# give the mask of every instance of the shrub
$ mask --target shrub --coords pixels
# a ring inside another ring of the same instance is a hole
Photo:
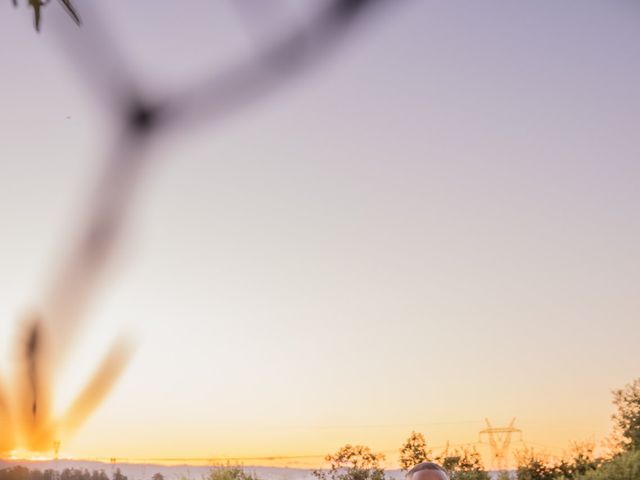
[[[516,453],[517,465],[517,480],[556,480],[560,475],[556,468],[547,455],[536,452],[532,449],[525,449]]]
[[[385,473],[379,462],[384,461],[384,455],[379,453],[372,452],[369,447],[358,445],[346,445],[333,454],[326,455],[325,459],[330,465],[329,470],[314,470],[313,475],[320,480],[385,480]]]
[[[619,447],[624,450],[629,450],[640,449],[640,378],[639,378],[624,387],[613,392],[614,398],[613,403],[617,407],[617,411],[613,417],[616,433],[616,439]]]
[[[426,442],[423,434],[413,431],[400,449],[400,466],[402,471],[406,471],[410,469],[414,466],[420,463],[431,460],[431,450],[427,448]]]
[[[640,480],[640,450],[633,450],[619,455],[607,462],[602,464],[602,466],[596,470],[592,470],[583,475],[576,477],[579,480]]]
[[[229,463],[225,465],[213,466],[205,480],[260,480],[252,473],[246,473],[241,465],[233,465]]]
[[[436,457],[435,461],[443,466],[449,473],[450,480],[488,480],[491,478],[488,473],[484,468],[479,454],[475,448],[471,449],[464,446],[463,448],[454,450],[450,452],[448,448],[440,455]]]

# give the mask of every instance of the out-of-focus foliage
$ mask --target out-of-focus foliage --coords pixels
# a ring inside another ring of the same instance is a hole
[[[37,32],[40,30],[40,26],[42,13],[42,7],[43,7],[50,3],[50,0],[28,0],[26,4],[33,9],[34,15],[34,26]],[[80,25],[81,22],[77,12],[70,0],[58,0],[76,24]],[[18,0],[13,0],[13,5],[18,7]]]
[[[447,448],[440,455],[435,457],[435,462],[441,464],[449,473],[450,480],[489,480],[491,477],[484,467],[480,455],[475,448],[462,447],[462,448],[451,451]]]
[[[557,466],[557,470],[563,479],[575,479],[588,472],[597,469],[603,463],[603,459],[594,455],[595,445],[593,442],[573,442],[569,457],[560,461]]]
[[[516,477],[510,473],[512,472],[504,471],[500,471],[497,476],[496,479],[497,480],[514,480],[515,478]]]
[[[433,461],[439,464],[448,471],[451,480],[489,480],[490,476],[483,466],[480,455],[476,450],[465,447],[451,451],[447,448],[440,455],[433,457],[432,450],[428,448],[423,434],[413,431],[400,450],[400,465],[402,470],[405,471],[422,462],[429,461]]]
[[[576,478],[579,480],[640,480],[640,450],[632,450],[619,455],[603,464],[599,469],[590,471],[587,473]]]
[[[409,437],[400,449],[400,466],[402,471],[406,471],[410,469],[414,466],[422,462],[431,461],[432,456],[432,452],[427,446],[424,435],[418,432],[412,431]]]
[[[224,465],[213,466],[205,480],[259,480],[255,474],[245,472],[243,467],[240,465],[235,465],[228,463]]]
[[[369,447],[360,445],[353,446],[348,444],[341,448],[334,454],[330,454],[325,457],[325,461],[330,464],[329,470],[314,470],[313,475],[320,480],[385,480],[385,473],[381,463],[384,459],[384,454],[372,452]]]
[[[559,460],[554,460],[547,455],[536,452],[532,449],[526,449],[517,454],[518,465],[517,474],[518,480],[551,480],[555,479],[572,480],[577,479],[586,473],[597,469],[603,464],[604,460],[595,456],[594,453],[595,444],[588,442],[581,443],[577,442],[572,445],[570,453],[567,457]]]
[[[559,475],[554,463],[547,455],[536,452],[532,449],[527,448],[516,453],[517,465],[517,480],[552,480],[557,479]]]
[[[37,470],[30,470],[25,467],[19,466],[8,468],[0,470],[0,480],[55,480],[56,472],[48,469],[43,471]],[[88,480],[88,476],[85,480]]]
[[[614,398],[613,402],[617,409],[616,413],[613,416],[615,431],[616,442],[621,449],[627,451],[635,449],[640,449],[640,377],[624,387],[613,392]]]

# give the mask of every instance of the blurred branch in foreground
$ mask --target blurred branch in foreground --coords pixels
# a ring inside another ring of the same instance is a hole
[[[179,91],[150,98],[127,67],[126,57],[119,52],[91,1],[82,2],[83,28],[69,28],[68,24],[58,30],[64,50],[85,79],[104,109],[115,113],[120,133],[111,151],[79,232],[41,301],[36,302],[38,314],[26,320],[26,337],[18,337],[20,355],[17,364],[17,406],[13,412],[0,390],[0,419],[7,418],[0,441],[0,451],[13,450],[19,437],[30,450],[43,451],[49,449],[61,433],[75,430],[101,402],[124,369],[131,355],[131,345],[124,339],[117,340],[62,419],[53,419],[50,406],[55,377],[62,358],[68,355],[80,326],[84,323],[90,303],[101,286],[106,268],[117,246],[139,183],[149,162],[148,147],[153,140],[170,132],[187,133],[194,127],[210,125],[246,108],[284,86],[289,79],[319,63],[338,47],[354,29],[357,20],[364,19],[374,5],[398,3],[385,0],[333,0],[328,2],[308,20],[266,42],[254,55]],[[238,0],[242,14],[251,18],[253,27],[260,16],[251,12],[258,4],[249,0]],[[40,26],[41,8],[51,0],[29,0],[36,16],[36,29]],[[80,20],[75,8],[69,1],[59,1],[78,25]]]
[[[50,3],[50,0],[28,0],[28,5],[33,8],[34,14],[34,25],[35,29],[39,32],[40,28],[42,13],[42,7],[43,7]],[[70,0],[58,0],[59,2],[64,8],[68,14],[78,26],[82,23],[76,10],[72,5]],[[18,7],[18,0],[12,0],[14,7]]]

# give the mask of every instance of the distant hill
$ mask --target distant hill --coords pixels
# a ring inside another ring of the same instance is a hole
[[[6,468],[18,465],[41,470],[48,469],[61,470],[68,468],[95,470],[104,470],[108,475],[117,468],[131,480],[150,480],[153,474],[160,473],[168,480],[179,480],[183,478],[199,480],[206,476],[211,467],[207,466],[179,465],[142,464],[138,463],[118,463],[114,464],[94,461],[70,460],[60,459],[61,460],[38,461],[0,461],[0,468]],[[312,469],[281,467],[269,467],[244,465],[245,471],[254,472],[260,479],[269,480],[312,480],[316,478],[311,475]],[[388,474],[395,479],[400,480],[405,476],[398,470],[389,470]]]
[[[207,466],[182,464],[183,465],[168,465],[145,463],[133,463],[119,462],[114,464],[96,461],[69,460],[61,459],[62,460],[36,461],[10,461],[0,460],[0,469],[18,465],[33,469],[43,470],[48,469],[61,470],[68,468],[95,470],[104,470],[109,476],[117,468],[131,480],[150,480],[154,473],[160,473],[168,480],[179,480],[183,479],[200,480],[206,477],[211,467]],[[304,468],[255,466],[245,465],[244,469],[249,472],[254,472],[261,480],[316,480],[312,475],[312,469]],[[404,472],[397,470],[387,470],[387,475],[396,480],[404,480]],[[490,472],[493,478],[497,478],[497,472]]]

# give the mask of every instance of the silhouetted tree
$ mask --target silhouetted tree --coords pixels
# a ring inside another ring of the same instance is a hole
[[[401,470],[406,471],[410,469],[414,466],[420,463],[431,460],[432,451],[428,448],[423,434],[418,432],[412,431],[409,437],[400,449],[400,464]]]
[[[385,480],[385,474],[380,462],[384,461],[384,455],[380,453],[375,453],[371,451],[369,447],[358,445],[353,446],[348,444],[341,448],[334,454],[330,454],[325,457],[325,461],[330,464],[329,470],[314,470],[313,475],[320,480]]]
[[[526,448],[516,454],[517,464],[517,480],[553,480],[558,478],[560,474],[555,465],[551,460],[548,455],[536,452],[532,449]]]
[[[86,469],[65,468],[60,474],[60,480],[90,480],[92,474]]]
[[[18,466],[14,467],[0,470],[0,480],[29,480],[29,471],[26,467]]]
[[[595,444],[592,442],[575,442],[572,444],[570,456],[566,459],[561,460],[556,467],[558,475],[564,480],[571,480],[576,479],[588,472],[596,469],[602,464],[603,460],[594,456]]]
[[[640,449],[640,377],[624,387],[613,392],[614,398],[613,402],[617,409],[616,413],[613,416],[617,443],[620,448],[625,451],[636,449]]]
[[[213,466],[205,480],[259,480],[255,474],[245,472],[241,465],[233,465],[229,463],[225,465]]]
[[[106,473],[102,470],[95,470],[91,472],[91,480],[109,480],[109,478]]]
[[[475,448],[462,447],[462,448],[451,451],[447,448],[444,452],[435,458],[435,461],[443,466],[449,472],[450,480],[490,480],[490,476],[484,468],[480,455]]]
[[[579,480],[636,480],[640,478],[640,449],[636,449],[618,455],[606,462],[604,462],[595,470],[591,470],[576,478]]]
[[[113,480],[128,480],[128,478],[126,475],[122,474],[121,470],[118,467],[114,473],[112,479]]]

